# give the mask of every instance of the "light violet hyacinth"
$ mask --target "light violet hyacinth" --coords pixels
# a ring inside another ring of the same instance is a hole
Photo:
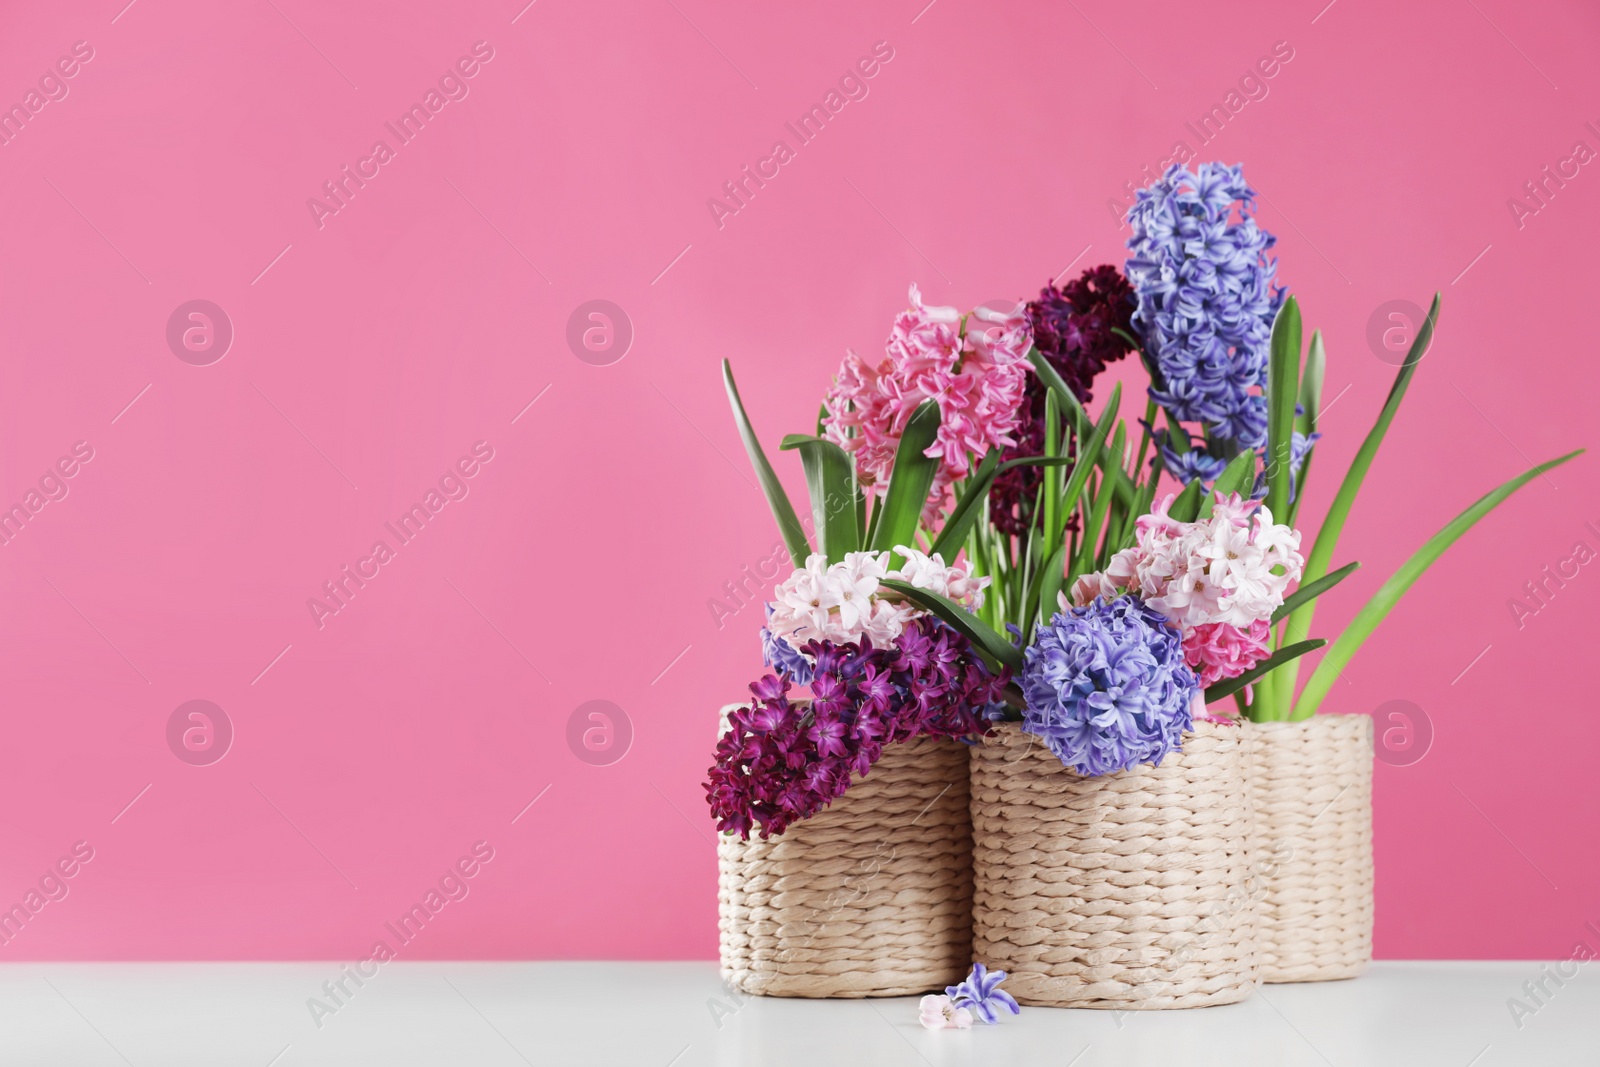
[[[948,995],[927,995],[920,1000],[920,1021],[922,1026],[931,1030],[952,1028],[961,1029],[971,1029],[973,1022],[973,1014],[968,1008],[955,1006]]]
[[[1198,673],[1201,687],[1243,674],[1269,655],[1270,617],[1283,602],[1291,583],[1300,579],[1305,562],[1299,551],[1300,532],[1274,522],[1269,508],[1232,494],[1217,499],[1211,516],[1195,522],[1179,522],[1168,515],[1174,496],[1168,496],[1151,513],[1137,520],[1137,544],[1114,555],[1105,571],[1079,577],[1072,585],[1070,600],[1063,594],[1062,605],[1084,606],[1099,597],[1112,598],[1131,591],[1180,629],[1187,663]]]
[[[974,610],[981,607],[988,578],[974,578],[966,562],[947,567],[940,554],[929,555],[903,546],[894,551],[905,559],[898,569],[891,569],[894,553],[853,552],[831,567],[821,553],[810,554],[805,565],[777,587],[766,628],[797,651],[814,639],[841,644],[870,639],[876,648],[890,648],[911,621],[927,613],[911,604],[886,600],[878,595],[880,584],[886,578],[898,579],[944,596]]]
[[[925,305],[915,284],[909,290],[911,307],[897,315],[882,359],[870,360],[849,351],[825,402],[824,434],[854,456],[859,479],[866,491],[881,495],[886,491],[899,441],[913,413],[924,400],[934,400],[942,417],[936,438],[925,454],[940,460],[929,502],[930,513],[935,513],[951,483],[969,474],[973,457],[983,457],[989,450],[1013,445],[1024,419],[1023,396],[1030,365],[1025,357],[1031,345],[1031,329],[1022,305],[1005,314],[977,308],[966,321],[956,308]]]

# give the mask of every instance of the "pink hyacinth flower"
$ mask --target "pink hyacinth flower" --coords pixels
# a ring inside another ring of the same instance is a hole
[[[929,995],[921,998],[919,1018],[922,1026],[930,1030],[947,1029],[970,1029],[973,1021],[972,1013],[968,1008],[954,1006],[949,995]]]
[[[1006,314],[981,308],[964,318],[955,308],[926,305],[914,284],[909,291],[910,308],[897,314],[882,360],[870,360],[849,351],[825,402],[824,434],[853,456],[863,489],[879,496],[886,491],[901,436],[916,409],[924,402],[934,401],[941,416],[936,438],[925,454],[940,461],[925,512],[928,521],[935,521],[954,482],[970,474],[974,456],[980,458],[993,449],[1013,446],[1022,423],[1024,389],[1031,366],[1025,358],[1032,342],[1030,325],[1021,305]]]
[[[1206,623],[1185,632],[1183,643],[1186,661],[1198,676],[1202,690],[1220,680],[1237,677],[1253,668],[1269,655],[1270,622],[1258,619],[1245,630],[1228,623]]]

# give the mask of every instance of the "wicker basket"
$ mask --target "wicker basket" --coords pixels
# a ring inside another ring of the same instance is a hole
[[[1373,911],[1372,806],[1373,742],[1371,717],[1364,715],[1319,715],[1305,721],[1247,724],[1251,737],[1251,786],[1257,813],[1257,835],[1254,848],[1265,891],[1260,909],[1263,979],[1273,983],[1345,979],[1359,974],[1371,958]]]
[[[889,747],[875,766],[826,810],[770,839],[719,839],[719,916],[722,980],[742,992],[769,996],[858,998],[915,995],[961,981],[971,962],[971,833],[968,809],[968,746],[952,741],[920,738]]]
[[[1232,1003],[1250,996],[1258,980],[1254,905],[1247,853],[1251,812],[1245,776],[1248,735],[1236,727],[1202,723],[1159,768],[1145,767],[1092,779],[1070,772],[1032,736],[1013,726],[1003,727],[973,753],[972,782],[975,887],[974,954],[992,968],[1009,972],[1006,988],[1024,1004],[1125,1010],[1188,1007]]]

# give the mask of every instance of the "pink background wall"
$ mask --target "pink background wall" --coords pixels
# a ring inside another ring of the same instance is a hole
[[[740,449],[716,370],[730,355],[763,436],[806,429],[844,347],[878,348],[913,279],[936,301],[964,305],[1028,294],[1063,269],[1123,258],[1108,200],[1169,149],[1280,40],[1294,55],[1199,155],[1246,162],[1294,292],[1328,338],[1330,411],[1307,511],[1318,514],[1382,400],[1394,370],[1368,347],[1368,320],[1383,302],[1446,292],[1442,327],[1340,552],[1366,566],[1317,618],[1328,635],[1416,544],[1494,482],[1595,437],[1593,323],[1600,175],[1590,163],[1519,227],[1506,201],[1600,126],[1595,11],[1561,3],[1533,18],[1506,0],[1396,5],[1357,0],[1236,6],[988,5],[952,0],[753,7],[696,0],[435,4],[98,0],[73,6],[7,3],[0,19],[0,102],[18,101],[80,40],[94,55],[0,152],[0,193],[10,208],[0,268],[0,504],[18,503],[77,441],[94,453],[1,551],[0,903],[18,900],[79,840],[94,851],[0,958],[355,958],[480,840],[494,856],[404,954],[425,957],[706,957],[715,953],[714,857],[700,789],[717,711],[758,671],[755,606],[718,621],[710,601],[770,554],[776,536]],[[1600,470],[1591,456],[1534,483],[1434,569],[1337,686],[1330,709],[1358,713],[1409,700],[1433,723],[1432,749],[1417,763],[1377,768],[1378,954],[1388,957],[1565,957],[1600,892],[1591,676],[1600,567],[1587,565],[1519,628],[1506,602],[1581,540],[1600,550]],[[857,99],[719,229],[706,202],[776,140],[880,40],[894,52]],[[306,601],[370,546],[481,440],[494,458],[336,614],[316,625]],[[320,227],[305,203],[377,141],[478,40],[494,52],[423,130]],[[236,735],[224,760],[200,767],[176,759],[166,732],[175,708],[197,698],[222,707]],[[636,336],[620,362],[592,366],[567,346],[568,316],[594,298],[624,308]],[[220,305],[236,333],[220,362],[191,366],[168,348],[168,316],[194,298]],[[625,709],[632,747],[607,766],[575,756],[568,719],[591,699]]]

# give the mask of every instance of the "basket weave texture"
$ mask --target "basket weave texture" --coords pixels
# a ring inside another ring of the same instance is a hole
[[[1024,1004],[1129,1010],[1202,1006],[1235,1002],[1251,995],[1258,978],[1253,890],[1248,852],[1251,811],[1245,774],[1248,737],[1239,727],[1202,723],[1159,768],[1145,767],[1089,779],[1069,771],[1037,739],[1013,726],[1002,727],[972,754],[972,777],[975,888],[973,953],[991,967],[1009,972],[1006,988]]]
[[[1318,715],[1304,721],[1251,724],[1251,784],[1257,815],[1257,833],[1254,849],[1265,890],[1260,919],[1263,978],[1268,983],[1340,980],[1358,975],[1371,959],[1373,912],[1372,800],[1373,746],[1371,717],[1364,715]]]
[[[770,839],[741,841],[723,834],[719,841],[719,918],[722,980],[745,993],[771,996],[849,998],[900,996],[940,989],[965,978],[971,959],[971,834],[968,810],[968,746],[954,741],[918,738],[888,747],[876,765],[829,808]]]

